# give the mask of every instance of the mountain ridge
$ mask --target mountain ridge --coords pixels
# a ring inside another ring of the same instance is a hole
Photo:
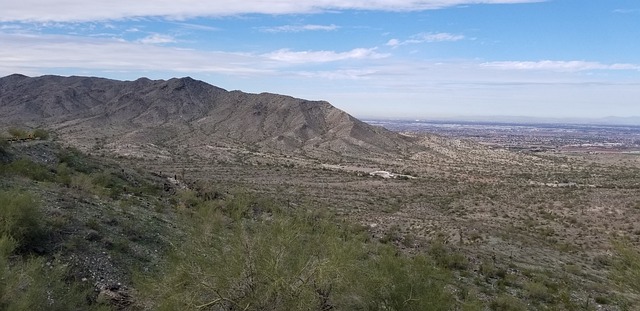
[[[49,75],[31,78],[23,75],[15,74],[0,78],[0,120],[7,125],[26,124],[33,127],[39,126],[52,129],[73,141],[80,142],[90,148],[93,142],[107,138],[107,144],[140,144],[161,142],[172,146],[214,144],[254,146],[263,151],[294,152],[355,155],[366,153],[383,154],[397,154],[416,147],[415,139],[367,124],[324,101],[313,101],[270,93],[252,94],[239,91],[229,91],[188,77],[165,80],[151,80],[143,77],[133,81],[122,81],[103,78],[75,76],[65,77]]]

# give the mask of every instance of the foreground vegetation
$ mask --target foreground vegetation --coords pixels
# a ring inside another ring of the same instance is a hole
[[[37,197],[38,192],[88,195],[98,199],[103,205],[124,207],[141,203],[132,198],[144,199],[146,194],[152,195],[157,187],[139,180],[132,181],[122,176],[122,172],[88,158],[75,150],[56,149],[57,163],[41,163],[5,145],[3,151],[7,156],[0,167],[4,182],[0,193],[2,264],[1,310],[62,310],[107,308],[161,310],[191,309],[208,310],[293,310],[365,309],[370,310],[448,310],[462,303],[447,286],[453,284],[451,273],[426,254],[407,256],[391,245],[372,240],[366,229],[331,216],[325,210],[309,207],[289,208],[274,200],[249,194],[245,191],[235,191],[215,199],[206,199],[198,192],[184,188],[170,194],[156,193],[158,197],[166,196],[166,210],[158,201],[146,213],[174,214],[176,228],[169,235],[165,260],[152,269],[133,268],[131,284],[137,290],[129,302],[120,305],[96,295],[64,261],[70,253],[91,253],[91,244],[65,233],[77,219],[51,219],[50,198]],[[150,243],[142,231],[152,228],[152,223],[123,223],[126,239],[113,245],[114,256],[134,257],[134,242]],[[83,226],[101,231],[101,224],[110,221],[106,219],[88,219]],[[59,148],[50,143],[36,144],[39,149]],[[76,231],[88,228],[72,228]]]
[[[451,310],[456,302],[452,294],[444,288],[452,282],[450,274],[425,255],[407,256],[400,253],[392,246],[373,243],[362,229],[331,217],[322,212],[303,209],[287,210],[272,202],[236,193],[231,200],[203,201],[187,211],[183,211],[182,216],[190,228],[179,245],[172,250],[170,258],[157,277],[145,280],[141,291],[147,304],[145,308],[160,310],[184,310],[189,309],[218,310]]]
[[[88,156],[76,150],[64,148],[48,141],[32,141],[21,144],[1,144],[0,153],[0,310],[352,310],[595,310],[598,304],[608,310],[632,310],[639,292],[640,255],[631,243],[617,243],[615,256],[600,259],[602,269],[611,270],[610,279],[597,279],[577,264],[566,264],[558,270],[519,266],[511,261],[483,256],[474,257],[439,238],[421,241],[393,228],[380,237],[371,233],[371,229],[351,222],[320,205],[309,203],[292,203],[284,198],[252,193],[248,190],[209,184],[169,183],[161,173],[152,174]],[[597,296],[586,296],[582,281],[593,279],[601,283]]]
[[[98,306],[87,305],[87,296],[89,288],[68,280],[68,268],[64,263],[47,258],[25,253],[25,249],[40,244],[46,229],[42,212],[33,197],[28,194],[14,191],[0,191],[0,310],[95,310]]]

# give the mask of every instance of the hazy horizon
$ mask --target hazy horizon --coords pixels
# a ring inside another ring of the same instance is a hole
[[[512,120],[516,122],[519,122],[527,120],[537,121],[554,122],[577,121],[598,121],[609,120],[613,122],[617,120],[623,121],[626,120],[631,120],[636,123],[640,123],[640,116],[612,116],[586,118],[572,117],[543,117],[516,115],[464,115],[432,116],[412,117],[408,116],[394,117],[375,116],[357,115],[353,115],[360,119],[365,120],[382,120],[417,121],[499,121],[505,121]]]
[[[574,118],[585,119],[640,116],[640,41],[640,1],[528,0],[387,0],[365,3],[358,1],[215,1],[156,2],[149,0],[100,3],[72,0],[61,3],[41,3],[36,0],[14,1],[0,0],[3,13],[0,17],[0,76],[17,73],[33,76],[48,74],[93,76],[129,80],[145,77],[156,79],[189,76],[226,89],[256,93],[271,92],[313,100],[325,100],[355,116],[402,118],[498,116],[521,116],[541,118]]]

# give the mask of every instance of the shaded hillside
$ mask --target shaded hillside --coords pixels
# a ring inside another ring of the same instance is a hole
[[[155,144],[167,147],[184,146],[204,146],[208,145],[257,148],[262,151],[304,152],[314,154],[342,154],[349,155],[396,154],[415,147],[412,139],[362,122],[326,102],[320,101],[309,101],[276,94],[249,94],[238,91],[229,91],[189,78],[162,80],[152,80],[141,78],[135,81],[120,81],[89,77],[72,77],[46,76],[31,78],[20,75],[12,75],[0,79],[0,121],[4,124],[24,124],[54,129],[66,139],[77,145],[89,148],[100,142],[105,146],[111,146]]]

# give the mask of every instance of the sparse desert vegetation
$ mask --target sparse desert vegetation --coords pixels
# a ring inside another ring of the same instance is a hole
[[[294,208],[285,206],[282,202],[240,191],[226,194],[225,198],[205,199],[196,191],[184,187],[173,191],[145,190],[140,185],[155,182],[140,176],[125,178],[126,168],[118,170],[109,163],[89,158],[74,150],[62,149],[51,143],[37,143],[10,149],[13,160],[2,164],[3,189],[0,193],[3,261],[9,269],[4,272],[8,283],[3,295],[3,305],[11,309],[14,304],[26,308],[69,309],[108,308],[129,309],[233,309],[239,306],[249,310],[280,309],[349,309],[358,308],[405,310],[448,310],[457,303],[453,294],[444,288],[453,282],[449,273],[427,254],[409,256],[398,251],[394,246],[373,240],[365,228],[331,215],[327,210],[301,206]],[[12,169],[18,161],[21,167],[46,167],[24,156],[34,150],[51,152],[66,170],[55,169],[45,179],[27,169]],[[30,274],[21,276],[31,280],[21,287],[12,282],[17,269],[30,268]],[[33,294],[47,297],[46,290],[61,296],[31,301]],[[85,175],[83,184],[64,183],[70,174],[72,180]],[[62,196],[84,201],[79,204],[65,204]],[[128,192],[112,192],[122,187],[130,187]],[[27,191],[47,196],[36,198]]]
[[[2,164],[3,248],[8,267],[30,266],[33,273],[58,283],[36,283],[5,303],[11,305],[48,287],[67,294],[63,306],[81,305],[85,308],[148,309],[270,309],[482,310],[519,310],[553,308],[569,310],[626,310],[637,301],[637,290],[633,276],[638,271],[634,221],[636,214],[633,174],[599,165],[580,163],[589,169],[591,174],[569,169],[553,170],[554,159],[544,159],[552,170],[545,172],[535,170],[493,171],[500,179],[510,178],[508,184],[472,179],[472,168],[427,177],[429,168],[413,168],[421,179],[382,179],[346,170],[317,168],[311,165],[233,164],[190,166],[173,161],[162,165],[163,173],[142,160],[128,160],[124,166],[46,141],[7,145],[7,158]],[[549,181],[559,177],[599,186],[563,188],[529,184],[530,179]],[[37,272],[53,264],[52,274]],[[617,204],[618,208],[598,204]]]

